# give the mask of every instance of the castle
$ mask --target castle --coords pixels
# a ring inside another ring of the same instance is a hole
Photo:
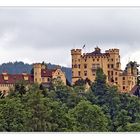
[[[104,73],[107,77],[107,83],[111,85],[116,85],[121,92],[127,92],[129,93],[134,88],[137,83],[138,71],[138,65],[134,62],[129,62],[126,66],[125,71],[121,70],[121,66],[119,49],[110,49],[105,51],[105,53],[101,53],[101,49],[98,47],[96,47],[94,51],[90,53],[83,53],[82,55],[82,49],[73,49],[71,50],[72,60],[72,84],[74,84],[77,80],[81,79],[86,80],[84,79],[88,79],[93,82],[94,82],[96,75],[96,69],[100,67],[101,68],[102,68]]]
[[[100,48],[96,47],[94,51],[90,53],[83,53],[82,55],[82,49],[73,49],[71,50],[72,60],[72,84],[75,84],[75,82],[81,79],[85,80],[89,80],[93,82],[95,81],[97,68],[102,68],[105,75],[106,75],[107,79],[106,79],[108,84],[112,85],[116,85],[121,92],[126,92],[128,93],[136,90],[137,81],[138,75],[138,66],[136,62],[129,62],[126,66],[125,70],[121,70],[121,66],[119,49],[111,49],[107,50],[103,53],[102,53]],[[5,94],[9,92],[9,90],[14,88],[15,84],[19,81],[26,81],[26,83],[31,84],[36,83],[41,84],[47,87],[48,87],[52,80],[52,79],[59,78],[66,86],[66,77],[64,72],[58,67],[55,69],[48,69],[46,65],[39,63],[37,63],[33,65],[33,72],[30,74],[25,73],[19,74],[8,74],[7,72],[3,72],[0,76],[0,91]]]
[[[45,86],[48,86],[52,79],[59,78],[60,78],[65,85],[66,85],[66,77],[64,72],[62,72],[62,70],[58,67],[54,69],[48,69],[47,66],[44,65],[40,63],[37,63],[33,65],[33,73],[31,74],[24,73],[20,74],[9,74],[6,72],[2,72],[4,73],[0,74],[0,91],[5,94],[7,94],[11,88],[12,89],[13,89],[16,83],[20,81],[24,81],[29,84],[31,84],[36,83],[41,84]]]

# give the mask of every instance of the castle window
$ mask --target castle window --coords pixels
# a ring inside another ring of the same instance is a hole
[[[100,67],[100,64],[92,64],[92,69],[96,69]]]
[[[92,75],[95,76],[96,74],[96,70],[92,70]]]
[[[116,81],[119,79],[116,77],[115,80]]]
[[[87,61],[85,58],[85,63]]]
[[[108,75],[110,75],[110,71],[108,71]]]
[[[99,61],[99,59],[96,60]]]
[[[117,68],[119,68],[119,62],[116,63]]]
[[[110,60],[113,61],[113,59]]]
[[[81,74],[80,70],[79,72],[78,70],[78,76],[82,75]]]
[[[87,71],[84,71],[84,76],[87,76]]]
[[[72,70],[72,76],[74,76],[74,72]]]
[[[80,64],[78,64],[78,68],[80,68]]]
[[[123,86],[123,91],[125,88],[125,86]]]
[[[115,79],[111,78],[111,82],[114,82],[114,80]]]
[[[95,61],[95,59],[92,60]]]
[[[95,69],[96,68],[96,64],[92,64],[92,68]]]
[[[77,64],[76,65],[75,63],[74,68],[77,68]]]
[[[87,64],[84,64],[84,68],[86,69],[87,68]]]
[[[114,68],[114,66],[115,65],[111,64],[111,68]]]
[[[113,75],[113,71],[111,71],[111,75]]]
[[[108,63],[108,68],[110,68],[110,65]]]
[[[123,80],[125,80],[125,77],[123,77]]]
[[[77,60],[80,62],[80,59]]]
[[[93,76],[95,76],[95,73],[93,73]]]
[[[117,75],[117,72],[115,72],[115,75]]]
[[[50,78],[48,78],[48,83],[50,80]]]

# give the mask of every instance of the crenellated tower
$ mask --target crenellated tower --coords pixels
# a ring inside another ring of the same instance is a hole
[[[72,62],[72,84],[74,84],[77,80],[81,78],[81,60],[82,50],[80,49],[73,49],[71,50]]]
[[[42,67],[41,63],[35,63],[33,67],[34,69],[34,82],[40,84],[41,84],[42,80],[41,75],[41,71]]]

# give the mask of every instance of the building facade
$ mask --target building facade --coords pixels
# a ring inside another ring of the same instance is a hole
[[[107,83],[115,85],[117,85],[120,91],[123,92],[130,92],[132,88],[136,85],[137,81],[138,72],[137,65],[135,62],[129,62],[127,65],[125,71],[121,70],[121,66],[119,49],[110,49],[105,51],[105,53],[101,53],[101,49],[98,47],[96,47],[94,51],[90,53],[83,53],[82,55],[82,49],[73,49],[71,50],[72,60],[72,84],[74,84],[77,80],[81,79],[86,80],[84,79],[88,79],[93,82],[95,82],[94,81],[96,77],[96,71],[98,67],[102,68],[104,73],[107,77]]]
[[[66,77],[64,72],[59,68],[58,67],[54,69],[49,69],[44,65],[41,64],[41,63],[37,63],[33,65],[33,73],[31,74],[24,73],[20,74],[9,74],[6,72],[2,72],[4,73],[0,74],[0,90],[1,92],[7,94],[11,88],[12,89],[13,89],[16,83],[20,81],[24,81],[28,84],[38,83],[39,84],[45,85],[49,85],[49,83],[50,83],[52,79],[56,78],[60,78],[65,85],[66,85]]]

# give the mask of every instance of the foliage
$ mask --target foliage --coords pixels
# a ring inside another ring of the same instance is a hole
[[[69,86],[65,85],[58,79],[54,79],[51,83],[50,88],[47,88],[42,85],[34,84],[30,85],[30,86],[23,82],[16,83],[15,88],[10,90],[9,95],[5,97],[1,95],[0,104],[0,131],[9,132],[75,132],[73,131],[82,132],[99,132],[103,131],[120,132],[129,132],[133,131],[136,132],[140,131],[140,101],[139,97],[133,96],[126,93],[126,94],[119,93],[117,87],[113,86],[109,86],[106,82],[106,77],[101,69],[97,69],[96,78],[95,82],[91,84],[90,89],[86,91],[84,85],[77,85]]]
[[[118,128],[118,131],[121,132],[140,132],[140,123],[128,123],[127,125],[122,128],[123,127]]]
[[[0,101],[0,131],[6,131],[10,132],[10,131],[14,132],[19,131],[26,131],[27,127],[26,126],[26,122],[29,115],[30,117],[30,115],[25,109],[24,111],[24,107],[19,98],[6,98],[1,100]]]
[[[86,132],[99,131],[97,132],[103,131],[107,131],[107,119],[101,110],[101,108],[96,105],[92,105],[89,101],[82,101],[80,102],[79,102],[77,106],[74,108],[70,110],[69,111],[70,116],[75,119],[75,123],[76,127],[75,126],[75,131]]]

